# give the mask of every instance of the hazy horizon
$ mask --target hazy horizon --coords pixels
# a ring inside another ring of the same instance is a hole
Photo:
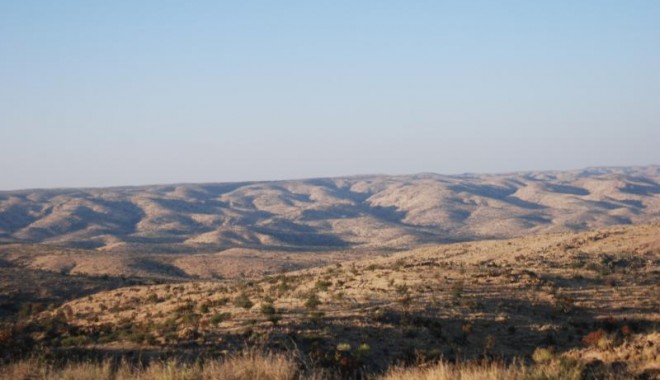
[[[50,3],[24,1],[0,3],[0,190],[276,180],[378,174],[400,175],[428,172],[446,174],[557,170],[615,166],[660,165],[660,23],[660,2],[508,2],[499,4],[483,1],[455,3],[336,2],[320,4],[300,2],[235,4],[158,2],[153,1],[100,3],[69,1]]]
[[[655,168],[660,166],[660,164],[642,164],[640,165],[610,165],[590,166],[577,168],[555,169],[538,169],[482,172],[476,171],[452,172],[437,172],[425,171],[421,172],[387,173],[383,172],[379,173],[360,173],[340,175],[298,177],[284,178],[260,179],[251,179],[220,181],[212,181],[180,182],[182,181],[127,184],[100,185],[94,186],[70,186],[48,187],[40,187],[5,189],[0,189],[0,193],[4,192],[7,193],[24,191],[43,190],[60,190],[122,188],[160,186],[183,185],[233,184],[236,183],[257,183],[280,182],[302,181],[318,179],[352,178],[359,177],[402,177],[424,175],[435,175],[453,177],[469,176],[473,175],[476,176],[503,175],[532,172],[535,173],[569,172],[593,169],[624,169],[647,168]]]

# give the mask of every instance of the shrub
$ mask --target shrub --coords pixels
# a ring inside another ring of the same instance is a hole
[[[245,292],[241,292],[234,300],[234,305],[241,308],[248,309],[252,308],[254,304],[253,303]]]
[[[589,333],[582,338],[582,341],[585,345],[595,347],[604,350],[612,348],[614,345],[615,341],[614,337],[607,334],[605,330],[599,329]]]
[[[277,286],[277,288],[278,294],[282,295],[286,293],[287,291],[291,290],[291,288],[286,280],[286,278],[284,278]]]
[[[327,291],[332,284],[332,281],[318,280],[315,285],[316,289],[320,290],[321,291]]]
[[[61,340],[61,345],[65,347],[76,347],[83,346],[89,343],[90,341],[88,337],[84,336],[68,336],[70,337],[66,337]]]
[[[223,297],[221,298],[216,300],[208,301],[209,306],[212,307],[219,306],[223,306],[229,303],[229,298],[227,297]]]
[[[308,314],[309,321],[315,324],[319,323],[321,320],[325,315],[325,313],[320,311],[313,311]]]
[[[630,326],[626,324],[627,325],[622,326],[621,328],[621,332],[624,337],[627,337],[631,335],[632,334],[632,330]]]
[[[271,322],[275,325],[281,320],[281,316],[274,307],[272,303],[264,303],[261,307],[261,311],[264,316]]]
[[[407,308],[412,302],[412,297],[410,294],[406,294],[400,298],[398,300],[404,308]]]
[[[192,311],[193,310],[194,310],[195,305],[191,302],[190,301],[179,305],[175,308],[175,312],[183,313]]]
[[[187,325],[196,325],[201,317],[199,315],[193,312],[187,311],[181,315],[182,323],[186,324]]]
[[[463,280],[459,280],[452,285],[451,292],[453,298],[457,300],[461,298],[463,292],[464,284]]]
[[[575,302],[573,298],[567,295],[563,294],[559,294],[555,296],[555,307],[560,311],[563,313],[570,313],[574,308],[574,302]]]
[[[158,303],[164,301],[158,297],[157,294],[153,293],[152,293],[147,297],[146,301],[149,303]]]
[[[25,303],[21,305],[18,314],[18,319],[25,319],[33,315],[39,314],[41,312],[45,311],[46,309],[45,305],[38,303]]]
[[[554,355],[553,351],[549,348],[538,347],[534,351],[532,355],[532,359],[533,359],[535,363],[541,364],[550,362],[553,359]]]
[[[210,318],[210,322],[215,325],[216,325],[231,318],[231,314],[227,312],[223,312],[225,313],[219,313],[214,315]]]
[[[112,332],[108,332],[100,336],[96,341],[100,344],[106,344],[108,343],[117,341],[119,338],[117,334],[117,333]]]
[[[366,343],[363,342],[358,346],[356,350],[355,355],[358,360],[362,360],[369,355],[371,351],[371,347]]]
[[[398,295],[404,296],[408,294],[409,292],[409,288],[404,284],[400,284],[395,287],[395,289]]]
[[[491,335],[487,335],[484,347],[484,352],[488,354],[492,353],[495,347],[496,341],[496,340],[495,336]]]
[[[336,350],[342,352],[347,352],[351,350],[351,345],[348,343],[340,343],[336,345]]]
[[[599,329],[589,333],[582,338],[582,343],[588,346],[598,346],[598,342],[606,335],[605,331],[603,329]]]
[[[139,332],[133,332],[126,335],[126,339],[133,343],[139,344],[143,342],[147,336],[143,333]]]
[[[321,303],[320,299],[316,293],[311,293],[305,302],[305,307],[310,310],[314,310],[318,308],[318,307]]]

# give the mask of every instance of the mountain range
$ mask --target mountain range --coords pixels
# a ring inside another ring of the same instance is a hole
[[[660,216],[660,166],[612,168],[592,168],[570,171],[519,172],[506,174],[473,174],[451,175],[427,174],[393,176],[377,175],[264,182],[157,185],[146,186],[82,189],[43,189],[0,192],[0,241],[4,243],[46,243],[68,247],[123,252],[139,251],[157,252],[218,251],[231,248],[284,249],[291,250],[402,249],[424,244],[494,238],[507,238],[537,233],[583,230],[611,225],[641,223],[657,220]]]

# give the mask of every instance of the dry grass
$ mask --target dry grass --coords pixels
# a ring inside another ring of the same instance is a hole
[[[124,363],[114,367],[110,362],[97,363],[76,363],[58,367],[34,359],[14,363],[0,369],[0,378],[16,380],[126,380],[130,379],[147,380],[209,380],[213,379],[234,380],[263,380],[328,379],[343,378],[342,374],[329,372],[321,369],[310,369],[305,372],[301,371],[293,358],[280,354],[262,354],[252,351],[221,360],[207,362],[203,364],[187,364],[175,361],[156,362],[145,368],[138,368]],[[371,380],[497,380],[550,379],[577,380],[584,376],[583,367],[575,362],[561,360],[529,367],[519,363],[515,363],[507,366],[497,362],[490,363],[467,362],[456,364],[441,362],[420,367],[400,367],[392,368],[384,374],[368,376]],[[613,375],[607,378],[614,379],[624,378]]]
[[[327,371],[364,374],[382,374],[394,378],[547,378],[573,378],[599,361],[598,372],[607,368],[634,376],[658,371],[660,354],[659,313],[657,293],[660,268],[660,224],[629,227],[616,227],[589,232],[543,235],[503,241],[487,241],[427,247],[395,255],[266,277],[258,280],[184,283],[126,287],[83,297],[52,310],[30,314],[16,325],[1,352],[19,346],[23,338],[65,353],[71,347],[86,350],[115,350],[183,353],[182,347],[194,354],[204,355],[253,347],[276,351],[294,347]],[[173,362],[155,363],[144,370],[125,366],[116,369],[99,366],[84,369],[85,363],[62,368],[40,363],[18,363],[1,371],[3,378],[76,378],[90,374],[99,379],[146,378],[204,378],[222,372],[221,378],[273,378],[273,368],[285,370],[276,378],[323,377],[324,372],[300,372],[297,361],[281,356],[262,357],[243,354],[220,362],[206,362],[204,366]],[[478,365],[469,361],[486,357],[535,360],[532,367],[491,364]],[[467,364],[447,364],[391,369],[392,363],[433,362],[439,358],[465,360]],[[242,293],[251,303],[235,302]],[[25,371],[36,371],[32,375],[20,376]]]
[[[585,374],[584,366],[579,362],[566,359],[558,359],[543,363],[538,363],[532,366],[527,366],[518,362],[508,365],[497,362],[485,363],[466,362],[457,364],[442,362],[426,367],[398,368],[391,369],[380,380],[538,380],[578,380],[584,378]],[[613,375],[609,379],[623,379],[626,377]]]
[[[160,362],[155,362],[145,368],[138,368],[125,363],[115,366],[110,362],[97,363],[89,362],[68,364],[62,367],[58,367],[35,359],[18,362],[0,368],[0,379],[17,380],[49,380],[53,379],[70,380],[126,380],[130,379],[151,380],[203,380],[207,379],[244,380],[281,380],[294,379],[298,377],[298,369],[296,363],[287,356],[279,354],[261,354],[253,352],[245,352],[226,359],[208,362],[203,365],[183,363],[175,360]]]
[[[453,365],[445,362],[441,362],[431,366],[420,368],[408,368],[400,367],[390,370],[387,374],[383,376],[382,380],[483,380],[498,380],[521,379],[524,377],[524,370],[518,366],[504,366],[500,364],[486,364],[482,365],[466,364]]]

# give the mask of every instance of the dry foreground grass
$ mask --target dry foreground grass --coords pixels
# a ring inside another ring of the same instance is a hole
[[[322,369],[306,370],[299,368],[295,360],[283,355],[257,354],[248,353],[203,364],[187,364],[174,361],[153,363],[146,367],[137,367],[124,364],[114,365],[110,362],[96,363],[78,363],[55,367],[36,361],[25,361],[12,364],[3,370],[2,375],[8,378],[38,380],[44,379],[109,380],[138,379],[150,380],[173,379],[209,379],[244,380],[263,379],[261,380],[325,379],[339,377],[340,373],[332,373]],[[553,378],[570,379],[583,379],[584,368],[576,362],[543,363],[532,366],[515,365],[505,366],[500,363],[449,364],[444,361],[427,366],[414,368],[395,367],[382,375],[372,375],[367,378],[388,380],[417,379],[441,380],[448,379],[478,380],[489,379],[528,379],[532,378],[545,379]]]
[[[660,302],[658,297],[660,270],[660,224],[606,228],[582,233],[560,233],[507,240],[474,242],[426,247],[394,255],[272,275],[263,278],[128,286],[89,294],[49,310],[27,310],[20,319],[2,328],[0,336],[4,365],[0,370],[1,378],[142,379],[169,378],[175,379],[234,378],[292,379],[296,378],[481,379],[535,378],[539,379],[626,378],[652,379],[660,377]]]

